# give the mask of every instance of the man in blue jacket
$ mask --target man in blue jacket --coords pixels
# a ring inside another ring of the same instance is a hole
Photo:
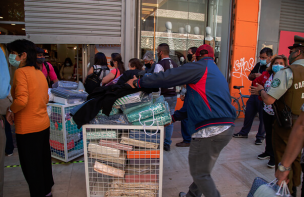
[[[9,73],[7,61],[3,52],[1,48],[0,49],[0,82],[1,80],[0,87],[0,99],[3,99],[7,97],[10,91],[11,86],[10,85],[10,75]],[[2,116],[0,114],[0,197],[3,197],[3,193],[4,175],[4,158],[5,154],[6,138],[4,127],[4,120]]]
[[[228,83],[214,62],[214,53],[212,48],[208,45],[202,45],[197,49],[196,54],[197,62],[192,62],[177,68],[170,69],[164,72],[146,75],[139,80],[135,77],[127,82],[133,88],[166,88],[180,85],[187,84],[187,96],[186,94],[184,109],[175,112],[172,116],[172,121],[182,120],[188,117],[188,128],[192,138],[189,153],[189,160],[190,172],[193,178],[193,182],[190,186],[187,194],[182,192],[178,195],[181,197],[200,197],[203,193],[205,197],[219,197],[220,195],[210,174],[221,151],[229,142],[232,138],[234,127],[234,121],[236,117],[236,113],[235,108],[231,105],[231,101]]]

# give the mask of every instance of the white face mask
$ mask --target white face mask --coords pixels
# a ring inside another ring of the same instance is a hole
[[[66,66],[70,66],[70,63],[66,63]]]
[[[269,63],[266,65],[267,69],[270,65],[270,63]]]

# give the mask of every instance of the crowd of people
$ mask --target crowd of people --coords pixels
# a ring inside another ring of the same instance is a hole
[[[212,170],[222,150],[232,138],[248,138],[254,118],[258,112],[260,122],[255,144],[260,146],[266,138],[265,151],[257,156],[258,159],[269,159],[267,166],[277,170],[275,175],[278,179],[278,185],[284,180],[288,182],[289,189],[293,196],[297,195],[296,187],[301,184],[301,173],[300,154],[304,138],[304,114],[303,95],[301,91],[304,86],[304,38],[296,36],[294,45],[289,47],[290,55],[288,59],[283,55],[274,56],[271,48],[263,48],[260,52],[260,60],[251,72],[248,77],[252,82],[251,95],[247,102],[243,128],[239,132],[234,134],[234,122],[236,118],[236,110],[231,104],[230,92],[227,81],[220,71],[214,61],[214,52],[212,47],[206,44],[199,47],[190,47],[187,56],[188,63],[180,66],[169,57],[170,49],[168,44],[162,43],[157,48],[157,54],[158,62],[156,62],[152,51],[147,51],[143,56],[143,62],[136,58],[130,59],[126,68],[119,53],[112,53],[109,67],[105,54],[101,52],[95,53],[94,64],[89,69],[88,74],[84,81],[85,90],[89,93],[93,92],[96,87],[113,85],[123,78],[129,84],[129,88],[159,88],[159,94],[163,95],[168,104],[173,121],[165,127],[164,151],[170,151],[171,147],[174,122],[181,121],[181,130],[183,141],[176,144],[177,147],[189,147],[189,163],[190,171],[193,181],[187,193],[180,192],[179,197],[197,197],[203,195],[207,197],[219,197],[220,195],[211,176]],[[51,64],[45,61],[44,51],[28,40],[17,40],[8,44],[9,58],[9,63],[17,69],[14,75],[12,87],[10,84],[10,77],[7,63],[4,53],[0,50],[1,81],[0,88],[0,99],[7,102],[1,102],[0,106],[1,118],[1,123],[15,124],[15,130],[21,168],[28,185],[32,197],[52,196],[53,180],[49,139],[50,135],[50,121],[47,113],[48,93],[48,87],[53,83],[57,83],[58,79]],[[10,126],[6,124],[4,133],[4,126],[0,127],[0,189],[3,185],[4,154],[11,155],[13,150],[11,134],[5,138],[5,133],[9,133]],[[61,78],[68,80],[71,73],[71,59],[67,58],[60,72]],[[181,86],[180,99],[185,102],[180,110],[175,110],[177,101],[176,86]]]

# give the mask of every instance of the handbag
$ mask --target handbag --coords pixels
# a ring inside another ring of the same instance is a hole
[[[286,105],[287,104],[283,101],[277,100],[272,106],[275,113],[275,116],[279,126],[287,129],[291,129],[292,127],[292,115],[290,107]],[[279,111],[278,110],[278,102],[282,102],[284,105],[284,106],[283,110]]]

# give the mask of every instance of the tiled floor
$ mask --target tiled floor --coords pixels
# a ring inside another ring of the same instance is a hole
[[[253,179],[258,176],[270,181],[274,179],[274,169],[269,169],[266,165],[268,161],[256,159],[257,155],[263,152],[265,144],[258,146],[254,144],[255,136],[256,132],[251,132],[248,139],[232,139],[222,152],[214,168],[212,175],[222,197],[246,197],[251,186]],[[177,197],[180,191],[186,191],[192,180],[189,172],[187,160],[188,152],[189,148],[177,148],[174,143],[181,141],[180,132],[175,132],[173,141],[170,152],[164,152],[164,159],[163,192],[163,197]],[[63,164],[53,165],[53,170],[55,185],[53,188],[53,197],[86,197],[84,163],[74,163],[72,164]],[[5,168],[4,197],[29,197],[29,191],[20,167]],[[19,164],[18,151],[15,149],[13,157],[5,157],[5,166]],[[239,131],[242,125],[242,119],[236,122],[236,127],[235,131]],[[258,122],[256,120],[251,131],[257,131]],[[175,125],[175,131],[179,131],[179,126]],[[300,197],[300,189],[298,187],[299,195]],[[77,160],[83,160],[82,157]]]

